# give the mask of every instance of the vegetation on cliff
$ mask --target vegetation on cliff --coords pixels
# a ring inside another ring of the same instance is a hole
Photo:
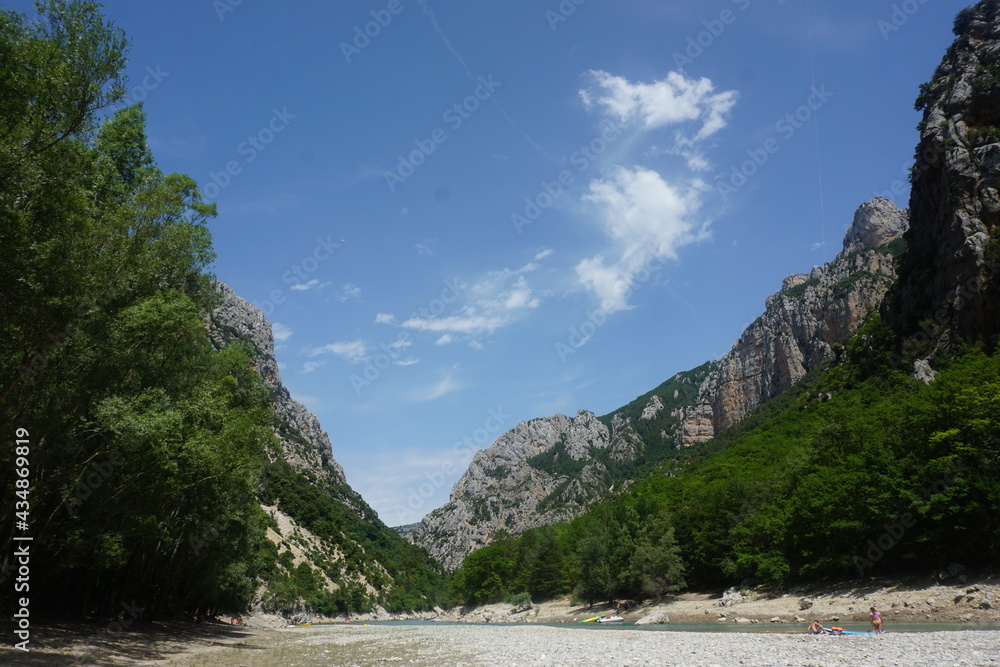
[[[898,361],[892,332],[876,319],[842,349],[839,360],[748,420],[697,451],[693,449],[635,485],[631,492],[567,524],[528,531],[520,540],[503,540],[469,555],[454,577],[457,598],[472,601],[491,600],[526,590],[538,599],[569,592],[586,601],[654,595],[635,575],[641,570],[652,574],[661,592],[683,582],[723,586],[751,576],[775,585],[826,577],[849,579],[876,573],[916,571],[957,561],[969,567],[996,567],[1000,544],[1000,521],[994,509],[1000,505],[1000,359],[973,348],[954,355],[930,385],[912,378]],[[650,551],[637,546],[660,545]]]

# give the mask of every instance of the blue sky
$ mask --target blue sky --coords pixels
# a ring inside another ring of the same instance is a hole
[[[679,372],[723,355],[785,277],[833,258],[856,206],[882,192],[907,205],[906,171],[917,139],[913,100],[951,42],[952,17],[968,3],[949,0],[714,0],[698,2],[623,0],[292,2],[257,0],[123,0],[104,3],[106,12],[134,41],[128,64],[133,98],[144,102],[151,145],[162,169],[192,175],[220,209],[211,226],[219,259],[213,271],[274,321],[284,383],[321,418],[350,482],[390,525],[413,522],[444,502],[472,454],[521,420],[586,409],[604,415]],[[30,2],[6,2],[5,7],[31,13]]]

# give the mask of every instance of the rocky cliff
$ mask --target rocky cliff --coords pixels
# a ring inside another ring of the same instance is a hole
[[[314,475],[327,478],[339,485],[347,485],[343,469],[332,457],[332,447],[327,433],[321,426],[318,418],[299,402],[293,399],[281,380],[280,371],[274,353],[274,341],[271,323],[266,319],[261,311],[237,295],[224,283],[216,283],[222,301],[210,315],[210,336],[217,348],[234,341],[250,344],[257,371],[272,390],[272,404],[277,420],[276,433],[282,442],[284,458],[297,470],[310,472]]]
[[[327,616],[346,611],[386,614],[380,605],[392,606],[396,611],[428,608],[434,601],[434,590],[440,580],[436,564],[431,563],[426,554],[407,542],[381,522],[364,500],[347,484],[342,467],[333,459],[330,440],[317,417],[291,396],[283,384],[275,356],[272,327],[261,312],[222,283],[215,284],[221,300],[206,321],[214,346],[219,347],[232,343],[248,345],[257,371],[271,389],[275,433],[281,444],[280,453],[274,456],[260,494],[261,504],[271,521],[266,534],[276,548],[276,570],[258,591],[258,608],[302,619],[311,618],[316,611]]]
[[[895,278],[894,265],[907,224],[907,214],[885,199],[876,199],[860,206],[846,235],[843,248],[833,261],[808,273],[788,276],[779,292],[767,299],[765,313],[746,329],[731,351],[720,360],[679,375],[602,419],[584,410],[572,418],[561,415],[524,422],[500,437],[489,449],[477,453],[465,474],[454,486],[448,503],[425,517],[409,537],[450,569],[458,568],[466,554],[490,542],[502,530],[515,536],[530,528],[571,519],[616,488],[620,491],[646,465],[662,460],[673,450],[701,443],[730,427],[832,357],[832,345],[850,336],[880,303]]]
[[[611,450],[615,444],[620,455],[638,444],[635,438],[612,438],[611,431],[590,412],[580,411],[574,419],[561,414],[521,423],[498,438],[490,448],[477,452],[467,471],[453,487],[449,503],[424,518],[411,537],[424,547],[448,569],[457,569],[466,554],[488,543],[502,530],[517,535],[530,528],[570,519],[583,511],[598,490],[605,466],[593,457],[596,452]],[[565,474],[559,475],[545,468],[556,468]]]
[[[899,287],[887,302],[887,318],[899,332],[910,339],[908,355],[929,354],[937,345],[950,343],[955,338],[995,345],[1000,328],[1000,174],[1000,2],[989,0],[959,12],[954,25],[955,39],[929,83],[923,85],[915,107],[923,110],[920,140],[911,174],[911,228],[907,235],[908,253],[900,272]]]
[[[767,299],[764,314],[750,325],[705,380],[693,405],[679,408],[680,425],[676,433],[678,445],[685,447],[703,442],[737,423],[758,407],[794,384],[810,371],[832,358],[832,345],[849,337],[872,311],[878,308],[895,278],[894,256],[902,248],[896,243],[907,229],[907,213],[898,209],[888,200],[876,198],[858,208],[844,240],[843,248],[834,260],[805,274],[796,274],[785,278],[781,290]]]

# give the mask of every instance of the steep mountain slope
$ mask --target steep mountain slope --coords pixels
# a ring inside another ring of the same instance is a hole
[[[380,521],[377,515],[347,483],[342,467],[333,459],[330,440],[317,417],[292,397],[282,383],[274,351],[273,328],[259,310],[235,294],[226,284],[215,284],[222,301],[209,316],[210,337],[218,348],[230,343],[249,344],[256,371],[271,389],[275,432],[281,444],[281,456],[273,458],[261,497],[262,505],[272,522],[267,535],[276,547],[276,571],[260,592],[260,603],[266,610],[283,612],[318,611],[327,614],[349,611],[368,611],[383,606],[395,611],[429,608],[438,602],[436,595],[442,582],[436,567],[423,550],[413,546]]]
[[[677,433],[678,443],[685,447],[704,442],[742,420],[751,412],[833,357],[832,346],[850,336],[883,299],[894,278],[894,255],[901,247],[891,245],[907,230],[907,214],[885,199],[876,198],[859,207],[845,238],[843,249],[832,262],[816,268],[809,274],[798,274],[787,277],[780,292],[768,298],[765,313],[747,329],[701,386],[698,397],[693,405],[682,409],[681,426]]]
[[[907,227],[907,215],[885,199],[875,199],[859,207],[845,239],[843,249],[831,263],[785,279],[782,290],[768,299],[765,313],[745,331],[724,359],[678,375],[601,420],[583,410],[574,419],[561,415],[521,423],[475,456],[468,470],[453,488],[449,502],[424,518],[410,537],[451,570],[459,566],[466,554],[490,542],[502,532],[518,535],[528,529],[570,519],[583,513],[598,499],[624,488],[648,466],[672,455],[675,450],[703,442],[720,433],[833,357],[833,346],[851,335],[880,304],[894,277],[894,256],[901,248],[900,237]]]
[[[913,350],[929,354],[935,344],[961,339],[995,345],[1000,322],[1000,193],[997,182],[1000,177],[1000,3],[983,2],[958,14],[953,28],[957,37],[929,82],[923,85],[915,107],[924,111],[911,181],[911,228],[907,236],[909,253],[900,273],[900,286],[887,305],[888,318],[899,332],[912,337]]]
[[[332,446],[327,433],[321,426],[317,417],[299,402],[293,399],[281,380],[280,371],[274,355],[274,341],[272,327],[261,311],[238,296],[224,283],[215,283],[222,301],[210,315],[210,335],[217,348],[233,342],[248,343],[251,347],[256,370],[273,392],[272,404],[277,420],[277,433],[283,445],[283,457],[295,470],[323,478],[338,485],[346,485],[343,469],[331,456]],[[337,499],[360,512],[360,497],[352,491]]]

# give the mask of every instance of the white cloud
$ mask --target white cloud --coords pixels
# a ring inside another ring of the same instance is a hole
[[[374,348],[363,340],[359,339],[352,341],[341,341],[318,347],[304,349],[304,353],[312,358],[322,357],[328,355],[338,357],[350,363],[361,363],[369,361],[374,357],[389,352],[393,365],[405,367],[418,364],[420,360],[412,357],[402,358],[402,353],[414,344],[409,340],[397,340]],[[305,362],[303,372],[310,373],[327,363],[326,359]]]
[[[446,315],[414,315],[399,324],[402,328],[440,334],[435,344],[446,345],[456,341],[459,336],[468,338],[490,334],[513,323],[523,312],[540,306],[541,298],[533,291],[525,275],[539,268],[537,264],[529,263],[517,269],[506,269],[490,272],[472,285],[464,285],[453,290],[457,297],[454,311]],[[392,314],[379,313],[376,318],[376,324],[396,324],[396,319]],[[465,303],[459,304],[459,298]]]
[[[362,292],[361,289],[352,283],[346,283],[336,297],[340,301],[345,302],[349,300],[359,300]]]
[[[536,254],[534,257],[534,261],[540,261],[552,255],[554,251],[551,249],[544,249]]]
[[[272,322],[272,332],[274,340],[280,342],[286,341],[294,334],[291,328],[284,324],[279,322]]]
[[[448,373],[439,381],[430,386],[413,391],[410,395],[411,399],[417,402],[425,402],[435,400],[462,388],[462,385],[454,379],[452,375]]]
[[[408,348],[412,346],[413,342],[409,340],[397,340],[387,345],[388,348],[395,350],[403,350]]]
[[[348,361],[355,363],[363,361],[367,358],[368,351],[368,347],[366,343],[360,339],[353,341],[347,341],[332,343],[321,347],[309,349],[307,352],[310,357],[315,357],[327,354],[338,356]]]
[[[653,259],[677,259],[677,251],[684,246],[708,237],[706,225],[697,223],[694,218],[700,207],[703,186],[698,181],[687,187],[679,187],[669,184],[656,172],[642,168],[628,169],[617,167],[607,179],[592,181],[583,200],[594,207],[609,237],[616,242],[621,254],[613,263],[607,264],[603,255],[583,260],[576,265],[576,273],[582,284],[600,297],[602,309],[611,312],[628,308],[628,295],[640,271]]]
[[[533,296],[532,291],[528,285],[524,276],[520,276],[510,290],[503,295],[503,309],[511,311],[523,308],[537,308],[540,303],[539,299]]]
[[[325,360],[321,361],[308,361],[303,364],[302,372],[306,374],[311,373],[318,369],[326,364]]]
[[[290,287],[291,290],[296,291],[321,290],[333,284],[330,282],[325,282],[321,283],[318,279],[312,279],[305,283],[299,283]]]
[[[472,335],[482,333],[492,333],[504,325],[503,317],[477,314],[474,309],[466,309],[460,314],[446,317],[430,318],[422,318],[418,317],[409,319],[402,323],[403,327],[416,330],[440,333],[447,332]]]
[[[682,141],[705,139],[726,126],[728,114],[739,96],[736,91],[717,92],[711,80],[706,78],[689,78],[678,72],[670,72],[666,78],[652,83],[632,83],[623,77],[615,76],[603,71],[590,70],[589,74],[593,81],[592,87],[580,91],[581,98],[587,108],[597,107],[625,123],[637,122],[643,129],[653,129],[693,122],[700,123],[700,127],[693,137],[685,137]]]

